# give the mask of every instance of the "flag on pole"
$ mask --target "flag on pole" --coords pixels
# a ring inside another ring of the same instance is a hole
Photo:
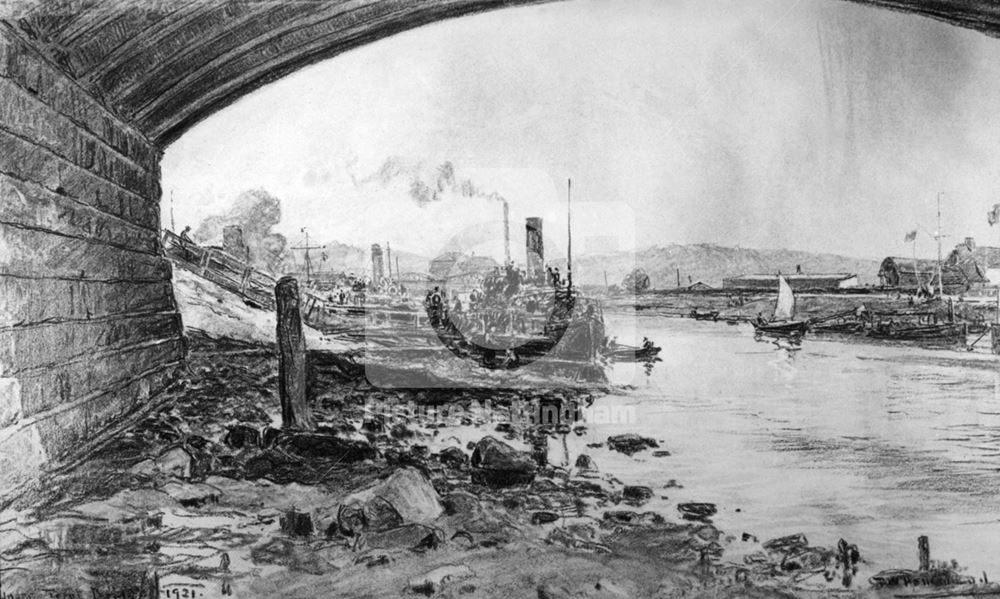
[[[994,204],[993,208],[988,214],[988,222],[991,226],[997,224],[1000,220],[1000,203]]]
[[[906,242],[910,242],[915,241],[917,235],[917,231],[916,229],[906,233],[904,240]]]

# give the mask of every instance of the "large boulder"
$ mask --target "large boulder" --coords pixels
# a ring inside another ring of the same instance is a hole
[[[406,523],[427,523],[439,517],[444,511],[439,495],[425,476],[414,468],[404,468],[395,472],[388,478],[366,489],[354,493],[344,498],[338,510],[337,521],[337,528],[342,535],[355,536],[365,531],[372,532],[396,528]]]
[[[648,448],[658,448],[659,444],[654,439],[648,438],[632,433],[617,435],[608,438],[608,447],[613,450],[630,456]]]
[[[526,484],[531,483],[535,476],[537,467],[535,462],[530,454],[515,449],[509,445],[490,436],[482,438],[476,445],[471,456],[472,478],[474,483],[495,486],[506,486]]]
[[[324,427],[320,427],[313,431],[282,431],[273,442],[274,446],[299,457],[317,459],[333,459],[339,462],[354,462],[376,457],[376,449],[367,440],[362,437],[349,438],[341,435],[336,430]]]
[[[653,492],[651,488],[647,486],[634,485],[636,486],[625,486],[623,492],[623,497],[627,503],[634,505],[641,506],[653,498]]]
[[[580,454],[575,461],[575,468],[580,471],[589,472],[593,472],[598,470],[596,463],[591,457],[586,454]]]
[[[193,458],[189,451],[182,447],[178,446],[167,450],[152,461],[156,471],[172,476],[184,479],[190,479],[192,472]]]

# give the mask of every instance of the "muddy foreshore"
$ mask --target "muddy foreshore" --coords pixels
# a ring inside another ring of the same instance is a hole
[[[786,596],[868,593],[869,582],[851,580],[852,565],[865,558],[846,543],[840,548],[813,547],[800,535],[775,540],[757,539],[751,531],[719,531],[711,522],[714,505],[693,506],[686,513],[662,514],[643,510],[643,503],[666,489],[625,485],[586,456],[546,457],[559,449],[559,433],[540,434],[532,427],[477,411],[487,399],[500,415],[513,402],[552,399],[552,392],[453,390],[387,391],[370,387],[357,373],[328,359],[312,372],[311,388],[318,432],[298,434],[277,430],[277,362],[270,347],[193,339],[186,376],[173,387],[165,405],[72,470],[44,475],[42,486],[6,508],[0,518],[0,589],[6,597],[370,597],[434,595],[444,597],[581,597]],[[431,421],[371,413],[372,400],[400,406],[437,406]],[[669,454],[669,439],[611,439],[619,451]],[[559,398],[594,402],[591,390],[563,390]],[[561,434],[589,435],[585,423]],[[605,444],[610,440],[593,438],[587,444]]]

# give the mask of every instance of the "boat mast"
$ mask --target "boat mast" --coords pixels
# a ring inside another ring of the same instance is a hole
[[[941,238],[941,192],[939,192],[937,198],[937,229],[936,233],[937,245],[937,267],[938,285],[939,297],[943,299],[943,291],[942,270],[941,263],[942,259]]]
[[[301,230],[305,235],[305,242],[304,246],[291,247],[292,250],[305,250],[306,282],[307,287],[311,281],[311,262],[309,254],[309,249],[321,249],[326,246],[310,246],[309,242],[307,229],[304,226]]]
[[[571,218],[571,180],[567,178],[567,239],[568,243],[567,250],[567,289],[572,290],[572,241]]]

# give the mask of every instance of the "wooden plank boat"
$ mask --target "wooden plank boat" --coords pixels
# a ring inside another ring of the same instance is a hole
[[[936,343],[964,344],[967,336],[967,330],[965,325],[960,323],[932,324],[901,324],[884,323],[874,326],[868,333],[870,337],[877,339],[900,341],[932,342]]]
[[[639,347],[617,344],[610,345],[604,352],[606,357],[612,361],[619,362],[642,362],[656,359],[661,350],[659,346],[653,345],[651,342],[646,345]]]
[[[843,320],[841,321],[833,322],[815,323],[810,327],[810,331],[819,334],[860,334],[864,332],[865,326],[863,322],[855,320]]]
[[[695,308],[690,311],[689,316],[690,318],[698,320],[703,320],[718,321],[719,311],[715,310],[702,310]]]

